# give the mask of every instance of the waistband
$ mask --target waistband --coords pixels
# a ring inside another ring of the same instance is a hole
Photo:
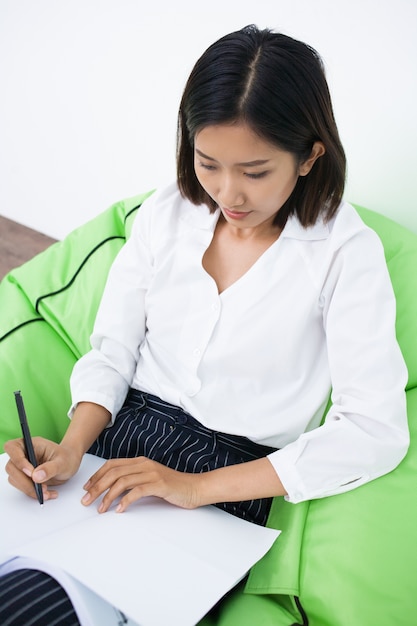
[[[218,442],[229,446],[233,446],[251,453],[255,453],[259,457],[268,455],[277,450],[275,448],[254,442],[248,438],[240,435],[236,435],[213,430],[202,424],[191,415],[178,406],[171,404],[152,394],[131,388],[128,393],[124,406],[133,406],[137,409],[147,406],[154,411],[158,412],[160,418],[170,423],[182,425],[209,437],[215,436]]]

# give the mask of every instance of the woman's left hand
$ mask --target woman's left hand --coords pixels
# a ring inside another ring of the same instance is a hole
[[[115,512],[123,512],[134,502],[145,496],[156,496],[182,508],[193,509],[200,505],[198,494],[198,483],[201,475],[176,471],[146,457],[138,457],[136,458],[125,458],[108,460],[89,480],[83,487],[88,492],[82,499],[82,504],[89,505],[103,494],[105,494],[98,510],[101,514],[107,511],[115,500],[121,497]]]

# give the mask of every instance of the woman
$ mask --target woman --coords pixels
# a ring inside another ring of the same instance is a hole
[[[408,443],[404,389],[408,375],[395,336],[395,303],[380,241],[343,199],[346,161],[333,116],[331,100],[320,58],[313,49],[288,37],[250,26],[218,40],[198,60],[185,87],[179,114],[176,183],[156,193],[141,207],[131,236],[111,269],[91,340],[92,350],[76,364],[72,377],[72,421],[60,445],[39,438],[34,441],[39,464],[35,471],[25,458],[21,439],[7,443],[9,481],[33,497],[33,481],[43,484],[44,500],[58,496],[51,486],[72,478],[87,450],[110,459],[87,483],[83,503],[89,505],[104,494],[98,510],[105,513],[115,499],[122,495],[116,510],[121,513],[138,498],[152,494],[187,509],[212,503],[255,523],[265,524],[272,496],[283,496],[293,502],[343,493],[392,470],[406,454]],[[322,424],[331,389],[331,405]]]

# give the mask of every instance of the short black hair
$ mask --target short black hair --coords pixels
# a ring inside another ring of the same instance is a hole
[[[316,141],[324,143],[325,154],[318,158],[308,176],[300,176],[291,195],[277,214],[276,223],[282,226],[290,214],[296,213],[303,226],[313,225],[320,216],[327,220],[333,216],[342,200],[346,173],[346,159],[335,121],[331,99],[322,61],[318,53],[306,44],[283,34],[251,25],[223,37],[209,47],[197,61],[187,81],[179,107],[177,138],[177,178],[181,194],[195,204],[207,204],[212,212],[218,207],[200,185],[194,170],[194,141],[196,133],[209,125],[243,123],[263,139],[294,155],[299,165],[308,158]]]

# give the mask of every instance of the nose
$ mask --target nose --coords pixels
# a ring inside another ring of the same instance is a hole
[[[244,194],[240,184],[233,175],[224,175],[222,178],[218,192],[218,203],[225,208],[231,208],[243,206],[245,200]]]

